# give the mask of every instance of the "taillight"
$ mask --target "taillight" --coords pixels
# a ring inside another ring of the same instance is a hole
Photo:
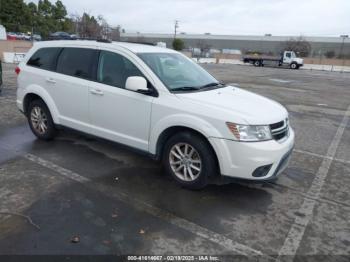
[[[18,66],[15,68],[15,72],[18,76],[20,72],[21,71],[19,67]]]

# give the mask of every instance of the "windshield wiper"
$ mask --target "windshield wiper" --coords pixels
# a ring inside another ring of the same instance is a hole
[[[199,90],[211,87],[225,87],[226,85],[222,83],[218,82],[214,82],[201,86],[187,86],[177,87],[170,90],[172,91],[184,91]]]
[[[200,88],[215,87],[213,86],[218,87],[216,86],[224,87],[225,85],[225,84],[218,82],[211,82],[213,83],[209,83],[200,87]]]
[[[171,91],[184,91],[199,90],[200,88],[201,87],[189,86],[182,86],[184,87],[180,87],[172,88]]]

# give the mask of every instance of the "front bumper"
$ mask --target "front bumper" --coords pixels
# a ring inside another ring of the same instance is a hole
[[[290,127],[289,132],[289,136],[282,142],[273,140],[258,142],[239,142],[227,139],[213,138],[208,138],[213,147],[217,155],[221,173],[224,176],[254,180],[265,180],[272,179],[277,176],[287,167],[294,144],[294,139],[295,137],[294,132]],[[253,176],[254,171],[258,168],[266,165],[271,165],[268,172],[262,176],[259,177]]]

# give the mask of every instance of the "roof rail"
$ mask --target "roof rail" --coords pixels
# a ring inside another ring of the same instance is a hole
[[[97,39],[96,42],[108,43],[112,43],[113,42],[107,39]]]
[[[119,41],[122,42],[129,43],[138,44],[149,45],[154,46],[157,44],[149,42],[145,42],[131,41]]]
[[[94,41],[106,43],[112,43],[112,41],[107,39],[100,38],[88,37],[80,37],[75,39],[79,40]]]

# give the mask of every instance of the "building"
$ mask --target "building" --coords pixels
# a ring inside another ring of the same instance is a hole
[[[281,50],[281,46],[284,42],[293,38],[298,38],[298,36],[273,36],[270,34],[263,36],[228,35],[195,34],[186,34],[182,33],[177,35],[177,38],[184,40],[186,48],[197,48],[203,46],[205,46],[216,49],[230,49],[241,50],[243,53],[249,51],[257,51],[265,53],[269,53],[278,54]],[[310,43],[311,47],[310,56],[316,57],[324,55],[328,52],[334,52],[335,56],[337,56],[342,53],[350,57],[350,38],[334,37],[315,37],[303,36],[303,38]],[[173,34],[162,34],[140,33],[121,33],[120,37],[121,41],[142,42],[156,43],[157,42],[166,42],[167,47],[171,47],[174,36]]]

